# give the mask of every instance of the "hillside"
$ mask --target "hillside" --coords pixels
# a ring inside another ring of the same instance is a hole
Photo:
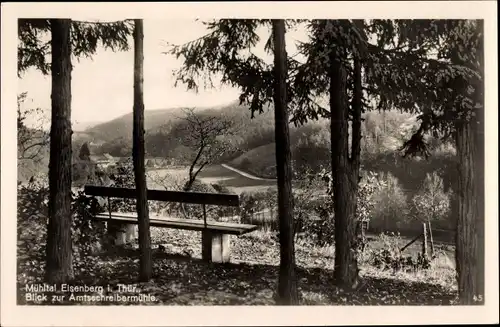
[[[266,145],[264,145],[254,148],[247,152],[246,152],[230,162],[231,166],[236,167],[244,171],[246,171],[258,176],[265,177],[275,177],[276,171],[275,167],[276,165],[275,156],[276,150],[275,143],[273,142]]]
[[[117,139],[129,139],[132,135],[132,129],[133,117],[132,112],[107,122],[98,124],[84,130],[85,134],[93,135],[94,137],[107,142]],[[145,129],[147,133],[152,134],[162,132],[167,126],[185,116],[182,108],[172,108],[149,110],[145,110]],[[247,106],[243,106],[239,105],[239,101],[234,101],[226,105],[213,107],[199,108],[195,109],[207,115],[218,115],[223,114],[238,121],[250,118],[250,112]],[[256,120],[260,120],[264,117],[259,116],[266,116],[266,120],[273,117],[269,112],[262,115],[256,114]]]
[[[117,139],[131,139],[132,135],[133,117],[132,112],[107,122],[102,123],[87,129],[83,132],[87,134],[92,135],[97,139],[107,142]],[[149,110],[145,110],[145,129],[146,131],[154,129],[171,121],[175,120],[183,114],[180,108],[168,108],[170,109]]]
[[[456,178],[454,168],[455,160],[453,147],[430,137],[427,139],[433,150],[431,157],[426,160],[418,158],[403,158],[398,151],[404,141],[409,138],[419,124],[413,116],[392,111],[387,113],[370,112],[364,116],[362,127],[363,132],[362,145],[362,164],[364,169],[394,175],[406,190],[414,190],[419,188],[427,173],[434,171],[443,171],[442,175],[446,188],[451,187]],[[312,122],[303,126],[290,128],[290,138],[294,170],[300,174],[307,169],[317,171],[322,167],[330,167],[330,136],[328,119]],[[257,146],[253,147],[230,161],[231,165],[237,168],[261,177],[275,178],[275,149],[274,136],[267,138],[267,143],[262,140]]]
[[[182,127],[186,114],[181,107],[172,109],[152,110],[145,110],[145,139],[147,155],[155,157],[176,157],[187,151],[180,144],[183,137]],[[210,116],[217,117],[222,116],[234,122],[236,134],[231,137],[243,147],[242,152],[257,146],[269,143],[269,138],[274,136],[273,128],[274,122],[272,111],[267,111],[261,114],[256,113],[254,119],[250,119],[251,115],[247,106],[242,106],[237,102],[233,102],[227,105],[209,108],[196,109],[201,118]],[[82,133],[78,133],[78,138],[82,141],[89,141],[93,143],[91,150],[96,153],[109,153],[115,156],[127,156],[131,154],[132,140],[132,114],[128,114],[108,122],[100,124],[88,129]]]
[[[84,131],[93,127],[101,123],[99,122],[78,122],[78,121],[72,123],[72,128],[74,132],[84,132]]]

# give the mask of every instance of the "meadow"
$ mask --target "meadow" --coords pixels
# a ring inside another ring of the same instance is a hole
[[[198,176],[198,179],[202,182],[208,184],[213,184],[215,183],[227,187],[236,194],[240,194],[244,192],[254,192],[263,191],[271,187],[276,187],[276,180],[271,180],[253,179],[244,176],[219,164],[209,166],[203,169]],[[165,183],[161,182],[166,178],[170,181],[178,181],[185,180],[188,175],[188,167],[177,167],[173,168],[161,168],[148,170],[148,186],[151,188],[165,188]]]

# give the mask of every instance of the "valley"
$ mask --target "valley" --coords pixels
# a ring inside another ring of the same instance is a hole
[[[437,193],[445,199],[452,198],[457,178],[455,150],[453,146],[433,136],[428,136],[427,141],[432,151],[429,158],[403,158],[398,149],[419,126],[414,116],[396,111],[379,112],[373,111],[364,114],[362,125],[361,160],[362,173],[376,174],[376,180],[387,185],[384,189],[376,192],[373,196],[372,226],[378,230],[401,231],[405,229],[418,230],[418,196]],[[220,155],[215,155],[196,178],[198,182],[205,185],[199,190],[214,191],[211,184],[215,184],[241,196],[253,195],[266,197],[269,189],[276,190],[274,127],[274,118],[272,110],[267,110],[252,117],[248,106],[233,102],[227,105],[196,111],[199,119],[207,121],[229,120],[233,128],[229,135],[218,135],[215,139],[231,145],[232,149]],[[185,111],[181,108],[145,110],[145,129],[146,162],[149,188],[180,190],[186,181],[189,167],[198,149],[192,142],[192,135],[186,129]],[[321,118],[299,126],[290,123],[290,138],[295,191],[301,188],[307,176],[317,176],[322,171],[329,170],[331,160],[330,143],[330,128],[328,120]],[[73,135],[73,155],[76,163],[81,148],[86,142],[93,160],[98,162],[107,158],[120,162],[132,156],[132,115],[128,114],[111,121],[93,126]],[[48,157],[38,163],[18,164],[19,182],[26,183],[35,172],[47,172]],[[451,216],[447,213],[435,222],[435,228],[444,230],[447,236],[454,225]],[[312,187],[304,187],[313,194],[325,194],[326,184],[320,182]],[[430,185],[428,179],[434,175],[438,184]],[[429,187],[439,188],[429,192]]]

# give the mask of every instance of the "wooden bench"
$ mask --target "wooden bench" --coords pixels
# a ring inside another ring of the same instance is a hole
[[[202,259],[211,262],[230,262],[230,235],[242,235],[256,230],[259,226],[253,225],[223,222],[207,221],[206,212],[206,205],[211,205],[239,207],[239,199],[238,195],[212,193],[186,192],[156,190],[147,190],[147,200],[156,201],[175,202],[193,204],[201,204],[203,209],[203,220],[185,219],[159,216],[150,214],[150,226],[189,230],[202,232]],[[108,212],[95,215],[91,219],[98,221],[110,222],[123,227],[117,231],[116,244],[126,243],[135,238],[135,228],[138,223],[137,213],[130,213],[112,212],[110,198],[136,199],[136,190],[132,188],[109,187],[86,185],[84,191],[86,195],[107,198]]]

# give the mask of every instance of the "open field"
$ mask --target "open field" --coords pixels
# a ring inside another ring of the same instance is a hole
[[[205,183],[217,183],[227,187],[236,193],[262,191],[270,187],[276,187],[276,181],[272,180],[253,179],[244,176],[232,170],[226,168],[221,165],[212,165],[203,169],[198,176],[199,180]],[[155,169],[148,172],[149,177],[148,184],[150,188],[163,188],[163,186],[155,182],[155,177],[165,177],[165,175],[169,174],[178,179],[187,178],[188,172],[188,167],[184,168],[177,168]]]

